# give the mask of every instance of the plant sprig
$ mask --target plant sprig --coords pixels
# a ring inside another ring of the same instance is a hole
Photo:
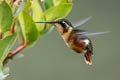
[[[0,78],[0,80],[5,78],[5,73],[7,73],[3,71],[5,71],[4,65],[11,59],[14,58],[15,55],[25,48],[27,48],[33,45],[40,37],[45,35],[47,33],[52,29],[51,25],[41,24],[36,24],[33,22],[40,21],[51,21],[55,20],[59,18],[63,18],[67,16],[70,12],[72,8],[72,5],[71,0],[45,0],[42,2],[37,0],[33,0],[33,3],[32,0],[4,0],[0,2],[0,76],[2,76],[4,76]],[[15,44],[16,41],[18,43],[18,47],[14,51],[10,52],[11,49]],[[2,72],[2,75],[1,74]]]

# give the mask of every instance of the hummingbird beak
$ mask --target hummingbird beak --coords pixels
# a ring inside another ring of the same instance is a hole
[[[39,22],[34,22],[37,23],[47,23],[51,24],[58,23],[55,21],[41,21]]]

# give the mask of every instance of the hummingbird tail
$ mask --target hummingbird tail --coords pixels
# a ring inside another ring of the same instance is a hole
[[[89,50],[88,50],[86,54],[85,52],[84,59],[86,64],[91,65],[92,65],[92,63],[91,54]]]

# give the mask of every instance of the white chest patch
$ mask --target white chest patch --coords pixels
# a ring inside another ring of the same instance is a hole
[[[89,44],[89,41],[90,40],[86,39],[82,41],[86,44],[84,45],[87,45]]]

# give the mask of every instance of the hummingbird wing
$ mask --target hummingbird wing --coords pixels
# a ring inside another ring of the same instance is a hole
[[[87,22],[93,17],[91,16],[81,21],[74,23],[73,24],[74,29],[75,28],[79,26],[81,26]]]
[[[84,36],[89,36],[100,35],[108,33],[110,33],[110,31],[107,31],[103,32],[80,32],[76,34],[86,35]]]

